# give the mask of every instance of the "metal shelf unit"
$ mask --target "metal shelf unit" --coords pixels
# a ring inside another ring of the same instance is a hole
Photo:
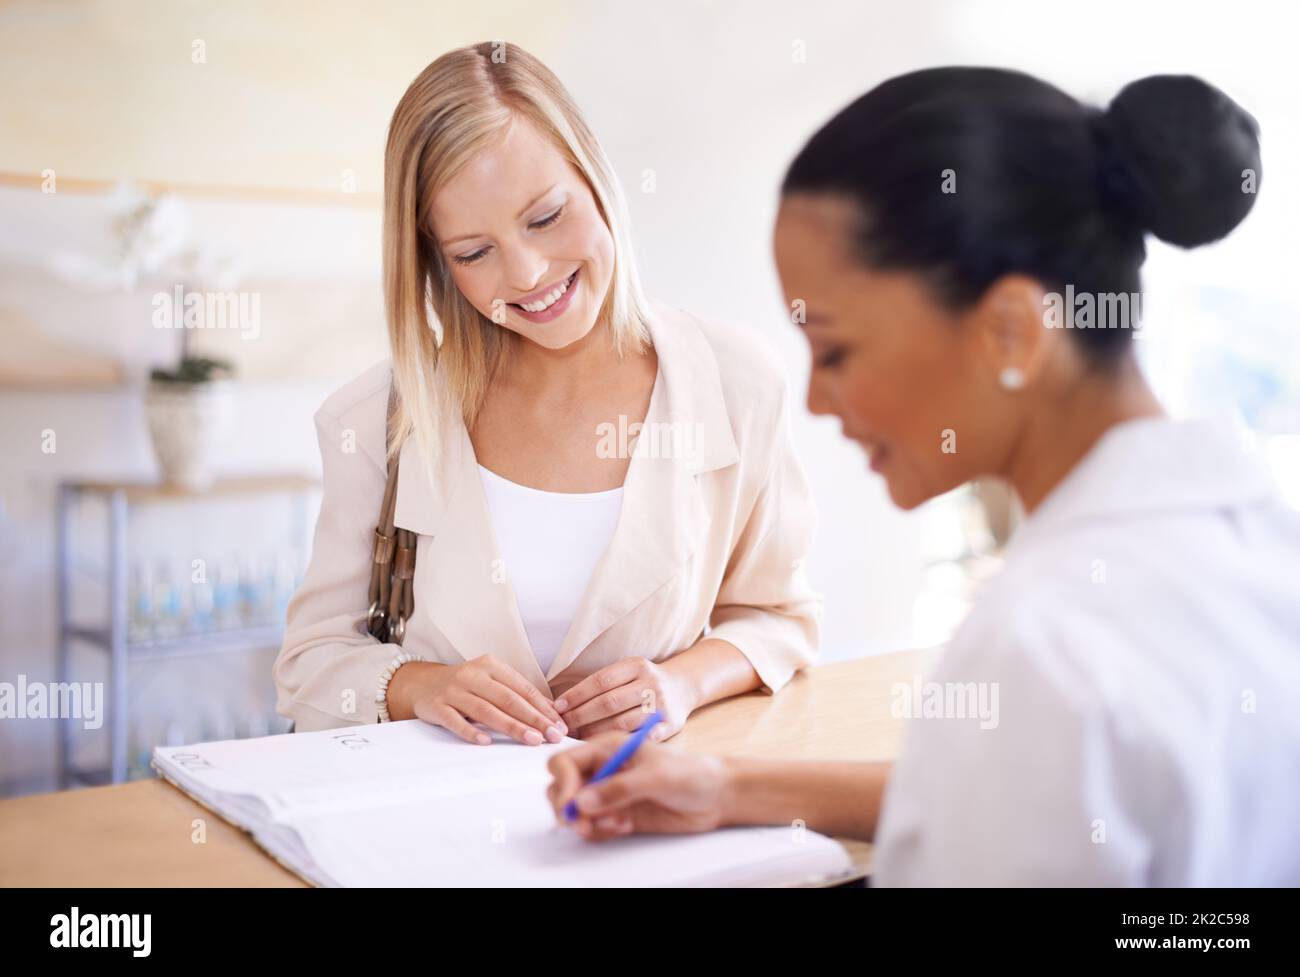
[[[72,760],[74,720],[61,719],[58,748],[58,779],[60,790],[74,784],[125,783],[128,773],[129,666],[134,663],[236,652],[278,646],[283,638],[280,624],[232,628],[144,640],[129,640],[128,569],[129,517],[133,507],[162,503],[210,502],[220,498],[242,495],[283,495],[293,499],[295,532],[304,553],[309,543],[306,498],[321,487],[316,479],[298,474],[220,480],[207,490],[197,491],[145,482],[69,481],[59,484],[56,515],[58,647],[58,682],[71,683],[71,656],[73,644],[84,644],[105,651],[109,657],[109,767],[96,769],[74,767]],[[107,503],[108,558],[106,562],[106,626],[81,626],[73,620],[71,604],[73,562],[71,520],[80,501],[87,497],[99,497]]]

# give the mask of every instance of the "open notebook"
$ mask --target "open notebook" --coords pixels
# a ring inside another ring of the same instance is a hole
[[[545,793],[548,757],[578,741],[527,748],[499,736],[489,747],[467,745],[437,726],[412,720],[322,731],[154,749],[153,766],[167,779],[205,806],[247,831],[268,853],[309,882],[324,886],[735,886],[813,883],[843,876],[850,868],[849,856],[839,844],[814,832],[788,827],[730,829],[699,835],[629,837],[595,845],[556,825]]]

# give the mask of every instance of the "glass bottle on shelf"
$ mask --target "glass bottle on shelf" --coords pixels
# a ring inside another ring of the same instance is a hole
[[[181,632],[182,624],[180,608],[180,596],[174,583],[170,566],[165,562],[159,562],[153,583],[154,635],[159,638],[174,637]]]
[[[209,575],[210,571],[209,563],[205,560],[192,570],[188,589],[190,606],[187,621],[187,630],[193,633],[204,633],[212,630],[214,626],[215,604],[215,588]]]
[[[274,607],[272,611],[272,622],[282,625],[286,619],[289,602],[297,588],[297,562],[295,554],[290,550],[282,550],[277,552],[275,559],[274,598]]]
[[[219,702],[209,707],[205,713],[205,720],[199,736],[201,742],[219,741],[234,739],[237,735],[233,718],[228,708]]]
[[[244,717],[243,735],[248,738],[256,738],[265,736],[270,734],[271,728],[266,716],[256,710],[249,710]]]
[[[143,642],[153,637],[154,618],[153,587],[152,577],[146,564],[136,563],[132,568],[129,587],[128,601],[130,609],[128,620],[128,640],[135,642]]]
[[[263,623],[260,618],[260,604],[264,583],[260,571],[260,562],[256,556],[246,554],[240,562],[239,606],[242,623],[246,626],[254,626]]]
[[[174,746],[182,746],[195,742],[191,735],[191,731],[184,717],[172,714],[165,721],[162,734],[161,745]]]
[[[239,627],[241,623],[239,600],[240,588],[238,562],[233,556],[223,559],[217,569],[214,586],[213,603],[214,626],[219,629],[229,629]]]

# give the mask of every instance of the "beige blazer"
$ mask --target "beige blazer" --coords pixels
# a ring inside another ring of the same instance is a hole
[[[551,668],[544,675],[531,650],[496,544],[472,443],[459,413],[449,408],[441,419],[442,454],[432,481],[419,464],[412,441],[401,452],[395,524],[418,533],[414,609],[402,647],[378,642],[364,631],[373,531],[384,486],[385,417],[391,366],[383,360],[331,395],[315,414],[323,466],[323,495],[311,559],[303,583],[289,604],[284,642],[274,667],[278,710],[302,731],[379,721],[376,697],[382,672],[401,651],[451,665],[492,653],[552,698],[603,666],[629,656],[662,661],[692,646],[703,634],[728,641],[749,659],[768,691],[775,691],[817,656],[822,598],[808,587],[802,569],[817,525],[814,505],[790,436],[786,374],[773,354],[758,338],[656,302],[648,326],[659,361],[644,428],[633,446],[618,522]]]

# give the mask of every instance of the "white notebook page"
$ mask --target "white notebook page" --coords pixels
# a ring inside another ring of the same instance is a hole
[[[220,812],[223,794],[244,799],[237,810],[246,815],[250,797],[261,802],[273,831],[246,825],[268,849],[291,828],[313,865],[301,867],[316,882],[349,886],[634,886],[791,883],[844,872],[850,862],[842,846],[815,833],[791,827],[730,829],[701,835],[642,836],[592,844],[556,824],[545,794],[548,756],[578,742],[526,747],[500,736],[488,747],[466,744],[440,728],[413,720],[323,731],[157,749],[154,759],[164,773]]]

